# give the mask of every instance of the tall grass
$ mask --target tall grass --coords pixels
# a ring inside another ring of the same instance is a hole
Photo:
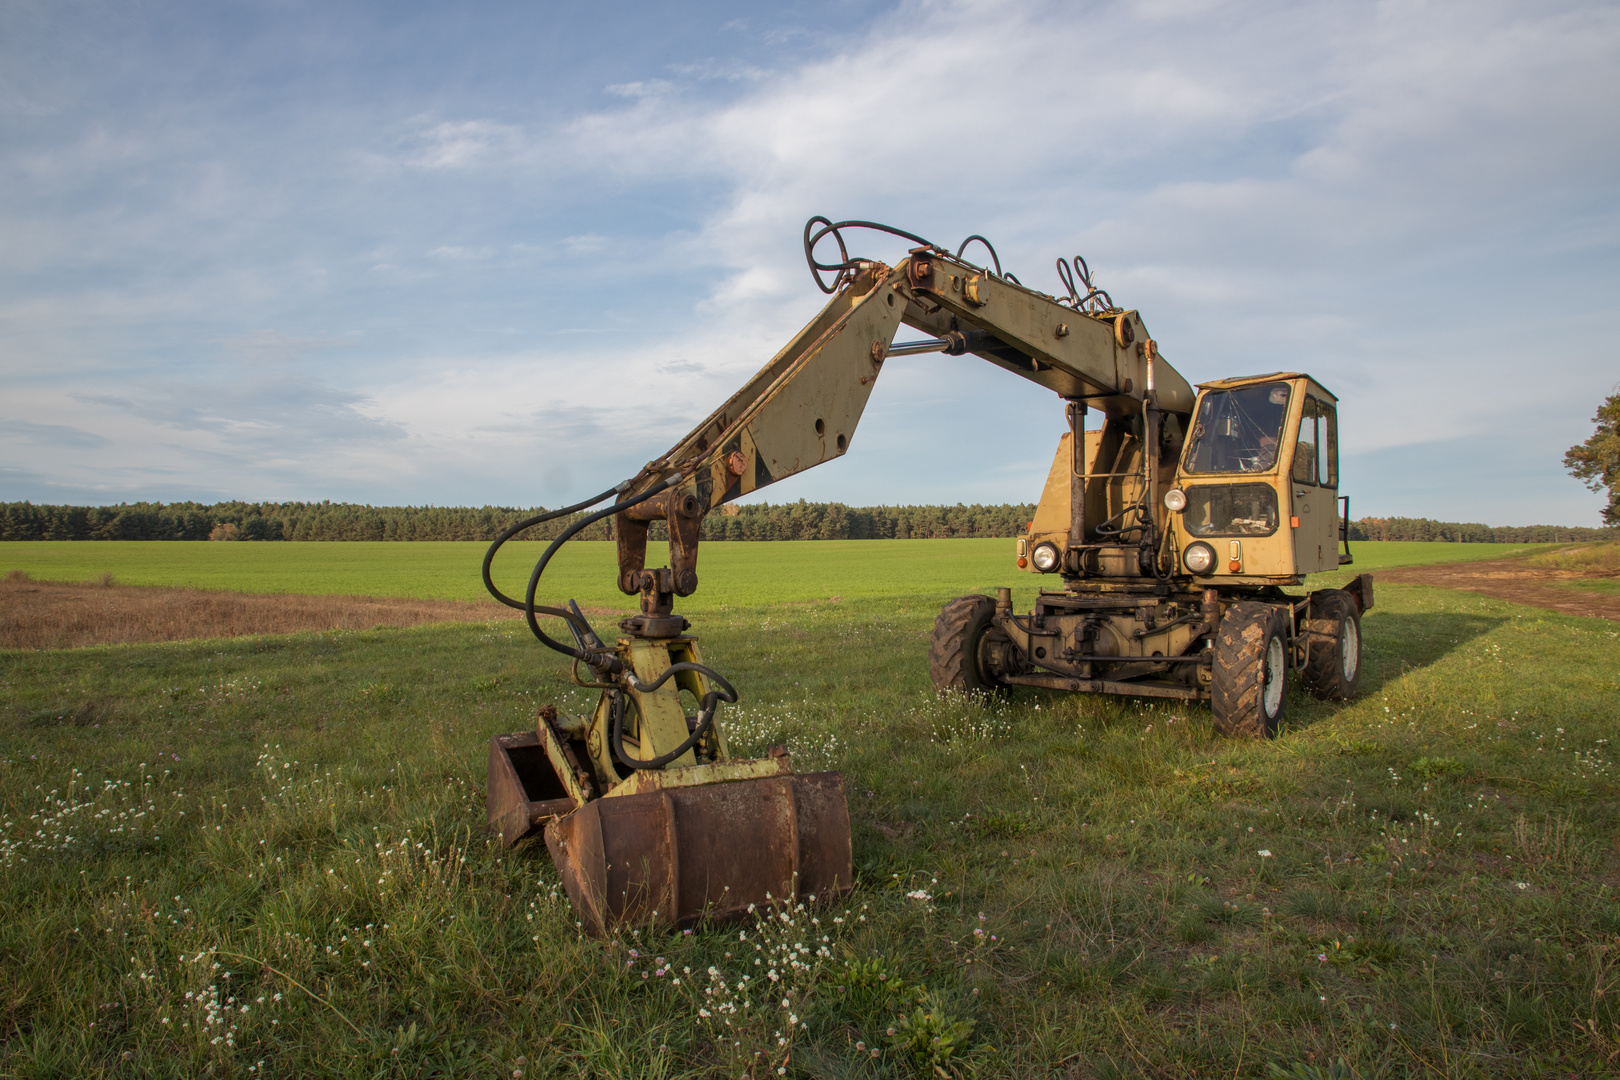
[[[1620,628],[1463,594],[1391,585],[1365,623],[1366,693],[1348,706],[1291,695],[1283,736],[1263,745],[1217,739],[1203,708],[1026,692],[988,703],[935,699],[922,661],[937,600],[900,598],[713,612],[697,625],[710,659],[745,695],[724,718],[746,751],[786,740],[800,768],[841,767],[850,799],[859,885],[840,906],[765,910],[759,923],[668,935],[632,926],[606,942],[584,939],[542,847],[500,851],[484,831],[483,766],[490,735],[526,728],[542,702],[581,712],[591,701],[512,624],[459,625],[0,654],[0,1074],[24,1076],[1189,1076],[1326,1076],[1337,1061],[1360,1077],[1602,1075],[1620,1046],[1620,912],[1612,738]]]
[[[1556,569],[1609,575],[1620,574],[1620,543],[1608,543],[1565,547],[1554,550],[1532,554],[1525,560],[1531,565]]]

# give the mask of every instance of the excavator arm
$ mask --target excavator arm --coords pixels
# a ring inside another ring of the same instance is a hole
[[[704,662],[699,642],[673,610],[674,598],[695,593],[701,521],[714,508],[847,453],[878,376],[889,357],[934,352],[977,355],[1068,400],[1073,445],[1083,445],[1086,408],[1104,412],[1117,443],[1125,426],[1140,427],[1140,441],[1155,446],[1154,427],[1167,412],[1190,414],[1195,396],[1185,380],[1160,358],[1138,315],[1071,290],[1067,305],[923,241],[894,266],[850,258],[833,223],[814,236],[806,229],[806,252],[813,271],[837,271],[829,302],[788,344],[710,416],[633,479],[590,500],[517,523],[499,537],[485,556],[485,583],[499,600],[523,609],[538,640],[573,659],[576,683],[603,691],[589,717],[542,710],[533,732],[496,737],[491,746],[488,805],[491,824],[508,845],[541,829],[583,925],[596,934],[622,922],[690,922],[737,917],[785,898],[833,897],[851,887],[853,864],[847,804],[838,773],[797,774],[780,748],[759,759],[734,758],[715,715],[718,701],[736,702],[737,692]],[[604,643],[571,600],[565,609],[534,603],[540,578],[557,547],[592,522],[609,516],[616,522],[619,589],[640,596],[640,613],[619,623],[625,635]],[[499,545],[525,529],[616,496],[616,501],[568,526],[537,561],[523,602],[501,594],[488,574]],[[670,566],[646,568],[650,524],[668,522]],[[1072,531],[1083,540],[1086,472],[1078,455]],[[832,266],[815,262],[816,236],[834,236],[844,259]],[[577,648],[549,638],[537,622],[542,615],[566,621]],[[896,345],[902,324],[928,336]]]
[[[642,628],[673,628],[672,599],[696,591],[698,542],[703,517],[720,505],[845,454],[887,357],[928,352],[973,353],[1070,401],[1071,423],[1081,423],[1087,406],[1115,418],[1151,411],[1191,415],[1193,387],[1159,356],[1137,312],[1073,307],[931,246],[915,249],[894,267],[871,261],[847,262],[844,282],[824,308],[790,342],[724,404],[622,489],[627,499],[667,482],[667,489],[616,514],[620,590],[642,596]],[[645,556],[650,521],[668,522],[670,567],[648,571]],[[893,344],[901,324],[932,336],[923,342]]]

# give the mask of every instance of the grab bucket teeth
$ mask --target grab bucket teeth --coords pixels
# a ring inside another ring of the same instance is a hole
[[[850,890],[853,873],[849,814],[840,773],[826,772],[677,787],[595,800],[545,824],[545,840],[584,928],[597,937],[619,924],[678,926],[740,918],[753,905],[832,898]]]

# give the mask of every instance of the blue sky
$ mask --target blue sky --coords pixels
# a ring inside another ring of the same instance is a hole
[[[1559,465],[1620,377],[1620,7],[1595,3],[1262,3],[540,4],[122,3],[10,0],[0,14],[0,498],[99,503],[136,499],[323,499],[393,503],[557,505],[623,480],[719,403],[821,305],[798,249],[808,215],[881,219],[948,244],[982,231],[1026,284],[1056,291],[1053,258],[1082,252],[1116,300],[1140,310],[1167,357],[1192,381],[1290,368],[1310,371],[1342,397],[1345,490],[1355,512],[1514,523],[1596,524],[1600,502]],[[1033,502],[1063,424],[1060,401],[979,361],[927,355],[890,362],[847,457],[768,490],[766,498],[871,502]],[[864,253],[892,259],[900,248],[876,239]]]

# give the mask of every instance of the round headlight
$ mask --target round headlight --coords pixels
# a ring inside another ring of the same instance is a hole
[[[1194,542],[1185,549],[1183,555],[1183,562],[1187,569],[1194,575],[1204,575],[1211,571],[1216,561],[1216,552],[1209,544],[1202,542]]]
[[[1036,569],[1043,573],[1050,572],[1056,568],[1059,556],[1056,547],[1050,543],[1043,543],[1036,546],[1031,555],[1031,560]],[[1210,558],[1213,562],[1213,552]]]
[[[1185,492],[1178,488],[1172,488],[1164,494],[1164,504],[1171,512],[1179,512],[1185,509],[1187,501]]]

